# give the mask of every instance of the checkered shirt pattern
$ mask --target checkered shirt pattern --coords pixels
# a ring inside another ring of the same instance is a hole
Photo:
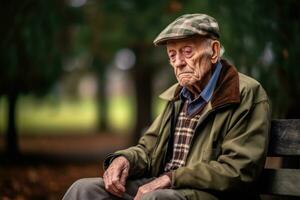
[[[168,171],[177,169],[177,168],[185,165],[191,142],[198,122],[201,114],[197,114],[191,117],[191,118],[187,116],[187,112],[185,108],[184,108],[183,108],[179,115],[176,125],[175,129],[174,138],[173,152],[172,159],[168,162],[166,163],[165,167],[165,171],[168,172]],[[186,102],[184,106],[185,107],[186,107]]]

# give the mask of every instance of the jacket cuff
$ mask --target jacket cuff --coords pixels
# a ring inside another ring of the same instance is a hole
[[[109,154],[105,157],[105,158],[103,162],[103,169],[106,170],[115,158],[120,157],[118,156],[122,156],[120,155],[111,153]]]

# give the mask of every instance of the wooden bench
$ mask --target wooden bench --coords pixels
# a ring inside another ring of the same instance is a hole
[[[264,194],[277,196],[279,197],[275,199],[300,199],[300,171],[299,167],[300,149],[300,119],[282,119],[278,120],[272,120],[271,128],[270,133],[270,138],[268,154],[269,157],[275,157],[292,158],[297,159],[298,167],[291,169],[285,168],[275,169],[271,169],[265,168],[263,172],[260,180],[260,184],[261,194]]]

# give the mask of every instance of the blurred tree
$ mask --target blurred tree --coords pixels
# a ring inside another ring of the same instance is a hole
[[[94,2],[90,2],[83,8],[83,13],[89,30],[89,34],[86,45],[87,45],[87,49],[90,53],[93,60],[92,67],[95,71],[98,76],[98,87],[99,91],[97,96],[98,112],[98,127],[99,131],[104,131],[108,129],[108,102],[106,88],[107,81],[106,79],[107,71],[107,67],[111,61],[112,54],[113,52],[111,48],[112,44],[107,44],[102,34],[102,30],[104,26],[103,22],[104,23],[102,15],[103,13],[98,10]]]
[[[152,41],[162,28],[162,26],[172,19],[175,12],[180,9],[181,4],[178,4],[179,8],[173,5],[175,1],[165,0],[154,3],[149,0],[142,1],[134,0],[124,0],[108,1],[105,0],[101,1],[89,1],[88,5],[87,13],[95,12],[98,13],[97,19],[93,18],[93,27],[98,27],[98,46],[94,49],[98,49],[98,58],[111,58],[109,60],[113,59],[114,53],[121,48],[129,48],[134,52],[136,59],[134,67],[130,71],[134,81],[136,97],[136,111],[137,113],[135,117],[136,125],[134,131],[135,134],[133,139],[135,143],[138,139],[142,130],[146,128],[150,123],[152,119],[151,113],[152,111],[152,81],[156,71],[161,64],[161,61],[157,55],[157,51],[153,47]]]
[[[83,19],[74,23],[76,35],[72,38],[72,57],[76,57],[84,54],[89,56],[92,60],[91,65],[91,69],[97,76],[98,90],[96,98],[97,98],[98,126],[98,131],[106,131],[108,127],[108,101],[106,89],[107,81],[106,77],[107,75],[107,69],[113,59],[114,51],[113,52],[115,41],[109,41],[112,43],[108,43],[105,37],[105,34],[102,34],[105,21],[103,21],[102,12],[100,12],[97,5],[101,1],[82,1],[70,0],[70,5],[74,7],[74,11],[76,11]],[[80,6],[76,4],[80,2]],[[75,4],[71,3],[74,2]]]
[[[17,108],[16,106],[19,95],[23,93],[32,93],[38,95],[42,95],[50,89],[52,85],[58,78],[61,72],[61,57],[68,44],[67,30],[64,27],[67,18],[63,2],[59,1],[43,1],[27,0],[21,1],[14,0],[1,3],[0,11],[1,15],[1,27],[2,25],[0,47],[1,45],[0,74],[0,95],[7,96],[9,105],[8,114],[8,123],[6,137],[6,150],[9,155],[17,155],[19,151],[17,136],[16,116]]]

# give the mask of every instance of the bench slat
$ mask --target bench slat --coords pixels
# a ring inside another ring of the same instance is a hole
[[[261,179],[261,193],[264,194],[274,195],[295,196],[300,197],[300,186],[299,182],[300,178],[300,170],[298,169],[264,169]]]
[[[269,148],[268,152],[268,156],[300,156],[300,119],[279,119],[275,120],[272,120],[271,129]]]

